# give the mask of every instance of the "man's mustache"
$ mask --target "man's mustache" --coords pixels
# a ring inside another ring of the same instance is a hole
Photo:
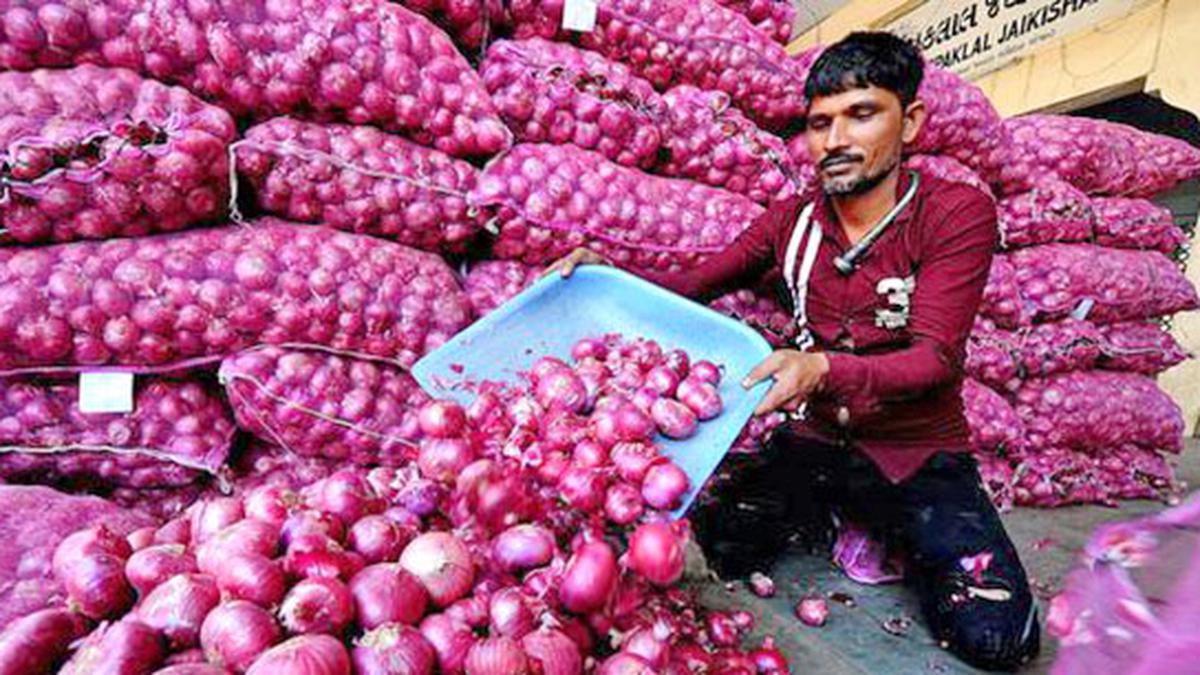
[[[819,168],[824,169],[840,164],[846,164],[864,161],[862,157],[858,155],[844,154],[829,155],[819,162]]]

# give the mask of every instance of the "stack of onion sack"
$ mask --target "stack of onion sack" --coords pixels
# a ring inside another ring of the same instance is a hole
[[[118,365],[135,367],[140,373],[213,363],[238,350],[263,343],[301,343],[384,357],[408,365],[467,325],[470,311],[451,270],[437,256],[381,240],[317,227],[293,225],[267,218],[246,225],[97,243],[81,242],[24,250],[0,249],[0,367],[5,373]]]
[[[53,381],[24,378],[0,378],[0,477],[13,482],[32,482],[81,488],[160,488],[188,485],[197,481],[201,473],[218,474],[227,460],[235,427],[215,387],[201,379],[182,380],[148,377],[138,380],[132,413],[83,413],[80,409],[80,390],[76,380]]]
[[[51,566],[52,557],[57,546],[68,535],[80,529],[100,525],[121,536],[126,536],[142,528],[158,526],[153,519],[143,514],[121,508],[101,498],[90,496],[70,496],[42,486],[0,485],[0,539],[6,543],[0,549],[0,631],[15,619],[48,607],[63,605],[64,589],[55,579]],[[12,663],[0,658],[3,667],[11,668]]]
[[[183,89],[144,79],[130,71],[85,65],[69,69],[0,74],[0,242],[25,244],[133,236],[176,230],[221,218],[227,198],[227,148],[235,133],[233,121],[222,109],[207,104]]]
[[[660,127],[665,113],[665,104],[651,84],[631,72],[628,66],[608,60],[601,55],[565,44],[534,38],[520,41],[500,41],[490,47],[480,67],[480,75],[507,125],[520,142],[567,144],[594,151],[619,164],[647,169],[656,161],[661,141]]]
[[[497,257],[537,265],[548,263],[583,245],[594,249],[622,266],[634,270],[681,270],[694,266],[702,256],[721,251],[764,210],[742,196],[687,181],[655,177],[609,162],[603,156],[569,145],[519,145],[488,163],[471,198],[473,205],[495,209],[497,234],[491,252]]]
[[[662,124],[663,145],[660,160],[655,171],[663,175],[689,179],[744,195],[761,204],[788,198],[809,188],[814,176],[794,160],[780,138],[760,129],[736,108],[732,108],[730,97],[723,92],[702,90],[689,85],[679,85],[663,94],[666,110]]]
[[[129,69],[164,82],[179,84],[239,117],[260,120],[282,114],[303,114],[314,119],[378,125],[455,156],[486,156],[502,150],[511,140],[477,76],[446,35],[426,19],[392,3],[343,0],[255,0],[224,5],[166,0],[143,0],[131,3],[103,0],[82,6],[37,0],[5,10],[5,30],[0,39],[0,67],[19,70],[86,62]]]
[[[294,221],[326,224],[337,229],[387,238],[412,247],[443,253],[462,253],[483,224],[482,214],[467,205],[467,193],[474,187],[479,171],[468,163],[368,126],[315,123],[280,117],[248,129],[244,138],[236,143],[236,173],[248,182],[261,211]]]
[[[118,665],[148,673],[169,663],[190,663],[256,675],[304,670],[320,673],[582,673],[586,665],[600,673],[679,671],[775,672],[783,658],[770,644],[748,652],[740,644],[755,622],[751,613],[707,611],[680,585],[686,526],[670,523],[665,514],[688,487],[680,469],[658,454],[654,441],[659,425],[674,433],[696,403],[709,418],[712,384],[720,369],[648,342],[610,337],[577,344],[573,366],[554,358],[537,361],[524,383],[478,384],[479,396],[466,408],[447,401],[432,401],[418,413],[423,438],[418,462],[400,469],[344,469],[295,491],[276,485],[198,503],[181,517],[125,540],[100,527],[80,530],[59,544],[52,564],[66,591],[69,611],[25,617],[0,636],[0,662],[26,664],[27,672],[44,672],[65,660],[64,672],[88,672]],[[639,407],[643,388],[674,383],[675,397],[655,392],[648,414]],[[663,417],[655,411],[670,401],[690,411]]]
[[[595,29],[581,34],[563,28],[564,0],[515,0],[509,4],[516,38],[532,37],[568,41],[628,66],[662,92],[679,83],[727,93],[736,107],[768,131],[781,132],[793,126],[804,110],[803,89],[805,74],[799,63],[788,56],[783,47],[756,29],[745,16],[709,0],[625,0],[597,3]]]

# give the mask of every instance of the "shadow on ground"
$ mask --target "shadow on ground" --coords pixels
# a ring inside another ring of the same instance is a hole
[[[915,598],[901,585],[871,587],[856,584],[843,576],[825,557],[796,552],[778,561],[771,573],[778,590],[772,599],[758,599],[741,584],[703,583],[698,587],[705,604],[719,608],[733,604],[753,612],[758,619],[754,643],[760,635],[772,634],[792,665],[793,672],[838,675],[945,673],[979,673],[939,648],[921,624]],[[1118,508],[1082,506],[1053,509],[1017,508],[1003,517],[1038,594],[1043,596],[1041,617],[1045,618],[1045,598],[1057,588],[1074,563],[1075,555],[1099,523],[1128,519],[1167,508],[1161,503],[1150,501],[1126,501]],[[839,593],[853,600],[853,606],[831,601],[829,622],[822,628],[808,628],[794,617],[792,609],[798,599],[808,592]],[[1200,487],[1200,441],[1191,440],[1177,463],[1178,476],[1190,486]],[[1042,654],[1023,673],[1048,673],[1054,658],[1055,640],[1044,638]],[[884,630],[884,622],[903,627],[906,618],[912,623],[906,632]]]

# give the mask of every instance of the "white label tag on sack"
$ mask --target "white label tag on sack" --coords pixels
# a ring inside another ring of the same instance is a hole
[[[562,27],[566,30],[582,32],[593,32],[596,22],[598,0],[566,0],[563,8]]]
[[[134,408],[133,399],[134,374],[126,372],[85,372],[80,374],[79,387],[79,408],[82,413],[125,413],[132,412]]]
[[[1091,298],[1085,298],[1078,303],[1078,304],[1071,313],[1072,318],[1080,321],[1085,320],[1096,302]]]

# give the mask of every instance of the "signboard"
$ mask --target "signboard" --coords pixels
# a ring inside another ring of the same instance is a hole
[[[928,59],[971,80],[1000,68],[1035,50],[1047,41],[1064,38],[1101,22],[1127,14],[1146,0],[930,0],[882,28],[912,40],[920,46]]]

